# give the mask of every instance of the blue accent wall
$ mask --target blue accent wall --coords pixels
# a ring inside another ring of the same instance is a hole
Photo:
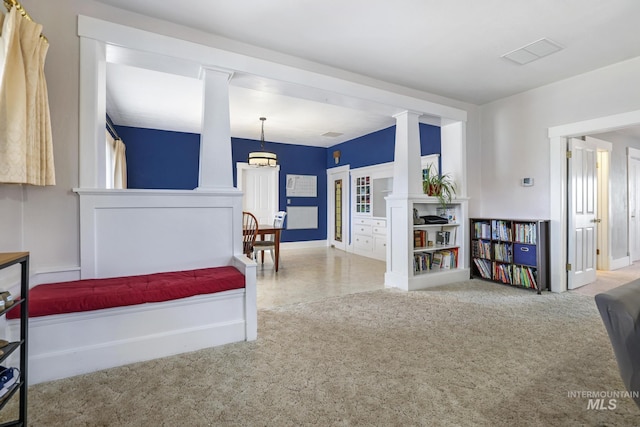
[[[280,167],[279,210],[286,211],[287,206],[318,206],[318,228],[303,230],[285,230],[282,235],[282,242],[322,240],[327,239],[327,168],[349,164],[352,169],[393,161],[395,141],[395,125],[388,128],[327,148],[323,148],[268,142],[264,145],[266,149],[277,154]],[[128,188],[163,189],[195,189],[198,185],[200,134],[167,131],[121,126],[114,127],[126,145]],[[291,204],[287,204],[286,189],[286,174],[305,175],[313,175],[317,177],[317,197],[290,197]],[[247,162],[249,152],[260,150],[260,141],[232,137],[233,181],[237,186],[236,162]],[[421,155],[440,153],[441,149],[440,140],[441,136],[439,127],[420,124]],[[332,156],[335,150],[341,150],[340,163],[336,165]]]
[[[326,167],[330,168],[349,164],[351,169],[367,166],[390,162],[394,161],[395,139],[395,126],[390,127],[331,147],[327,150],[327,158]],[[420,123],[419,127],[420,131],[421,155],[438,154],[441,152],[441,131],[439,127]],[[336,164],[333,157],[333,153],[336,149],[341,151],[340,163]]]
[[[269,142],[265,142],[265,149],[276,154],[280,165],[279,210],[286,211],[287,206],[318,206],[318,229],[284,230],[281,237],[283,242],[319,240],[325,240],[327,235],[326,225],[327,221],[327,192],[326,155],[327,149],[315,147]],[[313,175],[317,177],[317,197],[290,197],[291,204],[287,205],[286,188],[286,174],[303,175]],[[232,138],[232,148],[234,183],[237,187],[236,162],[247,162],[249,152],[260,150],[260,141],[237,138]]]
[[[127,170],[127,180],[128,188],[147,189],[186,189],[191,190],[198,187],[200,134],[195,134],[122,126],[115,126],[116,131],[125,144],[126,148]]]

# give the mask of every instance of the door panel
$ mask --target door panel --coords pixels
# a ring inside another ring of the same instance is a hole
[[[349,187],[348,170],[342,170],[340,171],[328,171],[328,183],[329,187],[328,196],[328,220],[327,239],[330,245],[345,252],[347,247],[348,225],[347,221],[349,206],[348,201]]]
[[[640,203],[640,197],[637,196],[640,189],[640,151],[630,148],[628,150],[628,202],[629,210],[628,214],[629,234],[629,252],[631,263],[640,259],[640,217],[639,213]]]
[[[596,171],[597,147],[595,143],[572,138],[569,142],[569,149],[572,155],[568,160],[568,173],[570,181],[568,188],[569,195],[568,200],[568,217],[569,225],[568,258],[571,268],[568,274],[568,288],[573,289],[583,286],[596,280],[597,216],[597,178]]]
[[[280,210],[278,201],[279,193],[279,167],[274,168],[268,167],[241,167],[238,165],[238,186],[243,192],[243,210],[248,211],[254,214],[260,224],[272,224],[276,213]]]

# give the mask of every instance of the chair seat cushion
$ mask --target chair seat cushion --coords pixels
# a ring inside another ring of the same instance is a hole
[[[254,243],[254,247],[256,247],[275,246],[275,242],[273,241],[255,241]]]
[[[91,279],[39,285],[29,290],[28,310],[30,317],[95,310],[114,307],[166,301],[198,295],[245,288],[245,277],[240,271],[231,266],[133,276],[98,279]],[[20,310],[12,310],[7,317],[16,319],[20,314]]]

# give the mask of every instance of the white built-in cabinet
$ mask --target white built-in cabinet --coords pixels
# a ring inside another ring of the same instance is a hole
[[[393,180],[392,175],[393,167],[391,163],[377,165],[355,169],[351,169],[352,185],[351,212],[351,246],[353,253],[381,260],[386,260],[387,244],[386,197],[391,193]]]

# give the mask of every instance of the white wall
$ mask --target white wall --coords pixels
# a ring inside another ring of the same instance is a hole
[[[561,125],[640,109],[640,87],[637,83],[640,72],[640,57],[624,62],[480,106],[482,147],[481,154],[482,205],[481,216],[550,218],[549,148],[548,128]],[[534,187],[522,187],[519,180],[524,177],[531,177],[535,179]]]
[[[43,30],[50,43],[45,69],[48,87],[52,124],[57,185],[53,187],[25,187],[0,184],[0,251],[31,251],[31,273],[61,271],[77,275],[80,256],[79,240],[79,197],[70,190],[79,186],[78,150],[79,82],[79,39],[77,35],[77,15],[81,14],[203,44],[212,45],[306,69],[400,93],[468,111],[467,159],[477,159],[480,153],[479,134],[479,119],[477,107],[461,102],[376,81],[350,73],[210,35],[199,31],[113,8],[92,0],[22,0],[22,4],[34,19],[43,25]],[[480,165],[468,160],[469,170],[469,195],[480,195],[479,173]]]

